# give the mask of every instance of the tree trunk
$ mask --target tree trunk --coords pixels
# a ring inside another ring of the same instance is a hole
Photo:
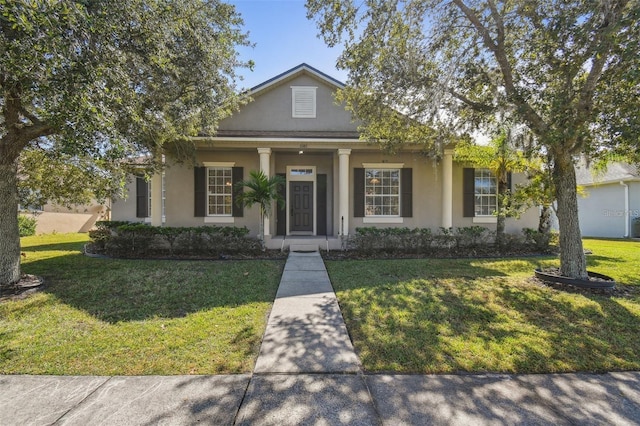
[[[496,213],[497,217],[496,226],[496,245],[502,249],[504,245],[505,224],[506,220],[506,216],[504,210],[504,199],[507,188],[506,177],[506,173],[504,173],[504,176],[500,175],[498,177],[497,187],[496,208],[497,212]]]
[[[20,240],[17,216],[18,210],[17,177],[17,160],[9,164],[4,164],[0,163],[0,287],[9,286],[18,282],[20,278]]]
[[[575,168],[570,154],[562,152],[554,156],[554,164],[553,177],[556,190],[557,206],[557,213],[559,225],[561,274],[568,277],[584,279],[588,277],[586,269],[586,259],[584,254],[578,217],[577,190]]]
[[[261,249],[263,252],[266,251],[266,244],[265,244],[264,227],[265,215],[261,208],[260,218],[259,231],[259,239],[261,243]]]
[[[550,233],[551,227],[551,210],[550,206],[543,205],[541,209],[539,220],[538,232],[546,235]]]

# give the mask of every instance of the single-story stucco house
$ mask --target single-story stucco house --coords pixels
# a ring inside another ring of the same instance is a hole
[[[127,200],[113,200],[112,220],[147,221],[153,225],[178,226],[229,225],[249,228],[253,236],[259,232],[259,208],[243,209],[234,203],[235,182],[248,178],[251,170],[261,170],[268,175],[279,174],[285,178],[286,184],[282,194],[287,202],[285,208],[277,209],[265,222],[265,239],[269,248],[286,248],[291,240],[304,239],[323,247],[340,248],[340,236],[353,234],[358,227],[448,228],[480,225],[495,228],[496,181],[489,171],[454,162],[452,149],[445,149],[441,161],[436,161],[419,155],[420,146],[407,146],[395,155],[386,154],[377,146],[359,138],[358,125],[344,106],[335,102],[333,93],[344,84],[306,64],[301,64],[251,89],[252,101],[236,113],[220,122],[218,134],[195,138],[197,145],[196,166],[177,164],[167,157],[164,176],[156,175],[149,183],[139,178],[131,182]],[[506,231],[519,234],[524,227],[538,228],[538,209],[532,207],[519,218],[507,220]],[[524,181],[524,175],[513,175],[512,185]]]
[[[604,172],[599,172],[587,166],[583,161],[576,169],[577,183],[584,188],[584,196],[578,197],[578,204],[580,227],[583,236],[617,238],[640,237],[635,221],[640,219],[640,173],[636,166],[618,162],[610,163]]]

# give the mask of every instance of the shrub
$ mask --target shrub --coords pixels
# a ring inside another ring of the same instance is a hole
[[[525,244],[529,244],[533,246],[538,250],[543,251],[548,251],[550,246],[552,235],[549,233],[544,233],[532,228],[523,228],[522,232],[524,233]]]
[[[375,251],[415,253],[428,253],[431,249],[432,237],[431,230],[427,228],[418,228],[412,229],[405,227],[393,228],[361,227],[356,229],[355,236],[350,239],[350,248],[365,253],[371,253]]]
[[[487,228],[480,226],[471,226],[469,227],[462,227],[456,228],[454,234],[456,238],[456,244],[458,248],[463,247],[477,248],[480,243],[485,243],[485,244],[489,242],[486,237],[491,233]]]
[[[118,222],[99,222],[95,230],[90,232],[94,249],[115,257],[179,256],[211,257],[226,254],[244,253],[249,254],[260,251],[260,244],[258,240],[247,236],[249,232],[248,228],[210,226],[194,227],[154,227],[140,223]]]
[[[22,215],[18,215],[18,219],[19,233],[20,237],[31,236],[36,235],[36,230],[37,220],[35,217],[31,217]]]

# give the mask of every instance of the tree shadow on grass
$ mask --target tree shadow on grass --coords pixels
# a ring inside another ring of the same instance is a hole
[[[594,295],[585,299],[580,295],[566,297],[552,290],[534,285],[514,285],[505,277],[494,277],[489,280],[462,278],[452,280],[430,279],[419,281],[367,281],[351,282],[344,294],[338,293],[342,310],[350,333],[365,367],[370,371],[391,371],[409,373],[484,372],[521,372],[600,371],[640,369],[640,342],[636,337],[640,331],[638,314],[630,311],[615,299]]]
[[[121,321],[137,321],[157,317],[170,318],[183,317],[188,314],[217,307],[234,307],[256,302],[272,302],[276,292],[284,262],[264,260],[235,262],[118,260],[89,258],[78,254],[69,254],[30,262],[23,267],[24,271],[44,276],[46,284],[44,291],[53,295],[64,303],[87,312],[99,320],[114,323]]]

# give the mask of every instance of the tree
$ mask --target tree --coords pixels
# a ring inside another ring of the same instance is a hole
[[[235,184],[240,188],[247,188],[248,190],[241,192],[236,202],[247,207],[251,207],[255,204],[259,206],[260,214],[259,237],[263,250],[265,250],[264,229],[264,220],[271,215],[272,205],[275,201],[281,208],[286,204],[280,194],[279,189],[285,182],[282,176],[276,175],[268,177],[261,171],[250,171],[250,179],[241,181]]]
[[[506,125],[502,128],[501,132],[486,145],[478,145],[469,140],[464,140],[456,144],[454,155],[457,160],[473,164],[479,167],[488,169],[496,178],[497,183],[496,212],[497,221],[496,226],[496,245],[502,247],[504,242],[505,226],[506,217],[510,215],[507,208],[511,195],[509,174],[513,172],[523,172],[528,168],[529,163],[521,151],[516,148],[518,134],[514,127]]]
[[[184,141],[198,132],[213,132],[219,119],[229,114],[241,102],[235,91],[236,68],[251,65],[238,60],[236,46],[249,44],[241,28],[242,21],[233,7],[218,0],[202,1],[133,0],[51,1],[0,0],[0,160],[0,285],[11,285],[20,279],[20,245],[17,220],[19,157],[39,153],[49,160],[69,162],[87,174],[87,179],[120,169],[127,159],[146,153],[154,160],[148,166],[159,166],[162,148],[169,142]],[[54,168],[49,174],[58,174]]]
[[[561,274],[574,278],[586,278],[587,274],[578,220],[574,157],[579,154],[598,155],[607,151],[625,150],[635,153],[639,152],[640,119],[637,113],[640,103],[640,33],[638,22],[640,3],[636,0],[563,1],[549,0],[500,2],[495,0],[411,0],[403,1],[307,0],[308,16],[316,19],[321,34],[330,47],[341,43],[345,46],[337,66],[349,70],[348,88],[340,95],[366,126],[383,127],[371,105],[375,102],[391,106],[416,122],[446,129],[489,127],[505,115],[527,126],[537,140],[539,153],[550,157],[560,230]],[[388,143],[403,143],[400,137]],[[365,97],[369,102],[359,103]]]

